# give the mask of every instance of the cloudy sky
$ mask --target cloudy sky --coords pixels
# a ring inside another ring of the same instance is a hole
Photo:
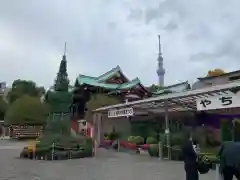
[[[67,42],[68,73],[72,83],[79,73],[95,76],[99,75],[114,67],[119,65],[129,78],[139,77],[145,85],[157,83],[156,69],[157,65],[157,35],[161,33],[161,41],[166,72],[165,79],[166,85],[172,84],[187,80],[194,82],[197,77],[205,75],[210,68],[221,68],[226,71],[237,70],[240,66],[240,14],[239,10],[240,0],[193,0],[189,1],[185,0],[37,0],[0,0],[0,80],[6,81],[10,84],[15,79],[31,79],[46,87],[52,84],[58,70],[65,41]]]

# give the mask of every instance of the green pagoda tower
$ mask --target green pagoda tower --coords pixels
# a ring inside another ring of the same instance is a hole
[[[66,48],[66,43],[65,48],[64,54],[60,63],[59,71],[58,71],[53,88],[47,91],[44,102],[49,106],[49,114],[45,128],[43,133],[39,140],[36,144],[36,149],[34,154],[30,155],[26,152],[28,154],[27,157],[34,157],[34,156],[38,159],[44,158],[48,160],[63,159],[71,159],[78,158],[89,157],[93,156],[93,143],[92,139],[81,135],[73,134],[71,126],[71,112],[70,108],[72,103],[72,92],[69,92],[69,81],[67,71]],[[24,151],[20,155],[20,157],[24,157]]]
[[[71,121],[70,117],[71,117],[70,107],[72,102],[72,94],[69,90],[69,82],[67,70],[66,49],[66,43],[65,45],[65,49],[64,54],[60,63],[59,70],[52,89],[48,90],[46,94],[45,101],[49,106],[50,111],[49,112],[49,117],[47,122],[46,129],[45,128],[46,133],[66,134],[70,134],[71,130]]]

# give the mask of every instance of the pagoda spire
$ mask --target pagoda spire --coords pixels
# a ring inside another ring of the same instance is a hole
[[[64,49],[64,53],[62,57],[62,59],[60,63],[59,70],[57,74],[57,75],[54,86],[55,91],[68,91],[69,83],[69,81],[67,72],[67,68],[66,51],[66,43],[65,41]]]
[[[158,35],[158,47],[159,45],[158,49],[159,47],[158,57],[157,62],[158,60],[157,76],[158,74],[158,85],[162,87],[164,86],[164,80],[165,70],[163,66],[163,59],[161,50],[160,35]]]
[[[62,59],[64,61],[66,61],[66,54],[67,46],[66,48],[66,43],[65,41],[64,48],[64,53]]]
[[[66,52],[67,48],[66,46],[66,42],[65,41],[64,48],[64,56],[66,56]]]

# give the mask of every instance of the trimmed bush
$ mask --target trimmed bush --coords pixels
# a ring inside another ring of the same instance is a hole
[[[144,144],[144,138],[140,136],[136,136],[135,138],[134,136],[133,143],[135,143],[136,145],[140,145]]]
[[[157,139],[156,139],[153,137],[148,137],[146,141],[147,144],[157,144]]]
[[[159,148],[158,144],[151,144],[149,147],[148,152],[151,157],[159,157]]]
[[[171,146],[178,146],[183,144],[184,138],[182,133],[173,133],[175,134],[171,134],[170,138],[170,142]]]
[[[68,159],[68,152],[66,151],[55,151],[54,154],[54,160],[64,160]]]
[[[136,137],[134,136],[129,136],[127,140],[129,142],[133,142],[133,139]]]

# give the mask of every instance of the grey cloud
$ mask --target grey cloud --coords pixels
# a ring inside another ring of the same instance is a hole
[[[11,0],[1,2],[0,11],[0,51],[1,55],[0,66],[5,70],[0,71],[1,78],[10,82],[17,78],[23,78],[32,79],[47,86],[52,85],[63,51],[63,44],[67,40],[67,55],[70,79],[74,79],[79,72],[91,75],[98,75],[119,64],[125,73],[132,78],[138,76],[146,84],[156,83],[157,34],[161,32],[164,60],[164,65],[167,70],[166,79],[167,84],[187,80],[192,72],[198,72],[204,74],[207,68],[211,66],[227,66],[222,62],[230,59],[233,64],[227,67],[239,64],[239,46],[240,39],[239,35],[240,23],[238,22],[240,1],[230,2],[215,0],[196,0],[188,1],[180,0],[150,1],[112,1],[106,0],[92,1],[74,0],[70,1],[62,0],[43,0],[39,1],[25,0],[24,2],[17,0]],[[192,69],[176,77],[179,65],[188,63],[194,65]],[[190,78],[196,78],[194,73]],[[197,66],[198,62],[202,67]]]
[[[166,31],[173,31],[178,29],[178,23],[172,20],[171,21],[170,20],[164,28]]]
[[[141,9],[131,9],[129,13],[128,18],[130,20],[141,20],[143,17],[143,13]]]

